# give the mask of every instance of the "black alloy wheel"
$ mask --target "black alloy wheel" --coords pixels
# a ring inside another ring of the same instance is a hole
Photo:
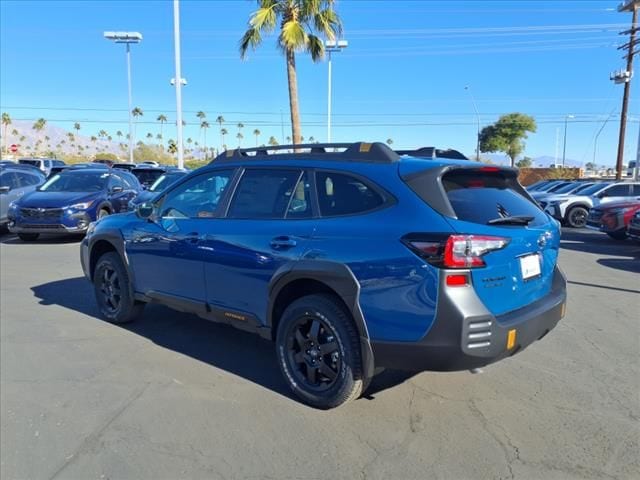
[[[311,390],[320,392],[325,391],[333,386],[339,374],[342,360],[335,332],[326,322],[318,318],[303,316],[292,325],[288,333],[287,342],[287,353],[289,364],[296,380],[302,383]]]
[[[114,267],[106,266],[101,270],[101,277],[99,280],[99,289],[102,294],[102,299],[104,307],[111,313],[116,315],[120,307],[122,298],[120,280]]]

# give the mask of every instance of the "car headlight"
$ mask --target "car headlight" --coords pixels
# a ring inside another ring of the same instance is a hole
[[[70,209],[81,210],[85,210],[91,207],[91,205],[96,201],[94,200],[92,201],[79,203],[72,205],[69,207]]]
[[[7,213],[9,215],[17,213],[17,212],[19,208],[16,201],[13,201],[9,203]]]

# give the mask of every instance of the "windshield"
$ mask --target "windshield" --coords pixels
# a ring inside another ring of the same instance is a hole
[[[587,188],[581,190],[578,192],[582,195],[586,195],[588,196],[593,194],[606,187],[607,186],[611,184],[609,183],[597,183],[592,185]]]
[[[156,192],[160,192],[164,191],[167,187],[179,178],[185,175],[182,173],[172,173],[170,174],[165,174],[159,177],[153,184],[149,189],[149,191]]]
[[[556,190],[555,189],[555,193],[569,193],[577,190],[584,187],[584,184],[570,183]]]
[[[58,192],[95,192],[105,190],[110,173],[86,172],[74,172],[72,173],[61,173],[52,177],[40,187],[39,191]]]

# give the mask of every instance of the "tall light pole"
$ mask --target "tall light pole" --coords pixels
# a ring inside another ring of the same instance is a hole
[[[477,124],[476,147],[476,160],[479,161],[480,159],[480,118],[478,109],[474,97],[472,93],[469,84],[465,88],[469,95],[476,115]]]
[[[130,45],[140,43],[142,39],[142,34],[138,32],[104,32],[103,37],[116,43],[124,43],[126,47],[127,75],[128,83],[128,109],[129,131],[129,162],[133,164],[133,149],[134,141],[133,137],[132,102],[131,59]]]
[[[184,168],[183,143],[182,105],[182,97],[181,90],[183,85],[181,71],[180,42],[180,27],[179,4],[179,0],[174,0],[173,4],[174,12],[174,38],[175,60],[175,79],[180,79],[180,81],[174,81],[176,92],[176,111],[177,133],[177,144],[178,168]]]
[[[572,119],[576,117],[573,115],[566,115],[565,117],[564,128],[563,149],[562,166],[565,167],[566,153],[567,133],[568,119]]]
[[[332,53],[338,53],[348,46],[348,42],[345,40],[334,41],[336,40],[325,40],[325,50],[328,55],[328,83],[327,118],[327,143],[331,143],[331,119],[332,97]]]

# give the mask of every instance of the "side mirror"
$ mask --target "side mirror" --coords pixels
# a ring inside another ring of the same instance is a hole
[[[123,191],[123,187],[119,186],[113,186],[110,191],[112,194],[119,193]]]
[[[139,218],[144,219],[148,219],[152,216],[154,209],[154,208],[153,204],[145,202],[140,204],[136,207],[136,214]]]
[[[9,186],[0,186],[0,194],[5,194],[9,192],[11,190]]]

